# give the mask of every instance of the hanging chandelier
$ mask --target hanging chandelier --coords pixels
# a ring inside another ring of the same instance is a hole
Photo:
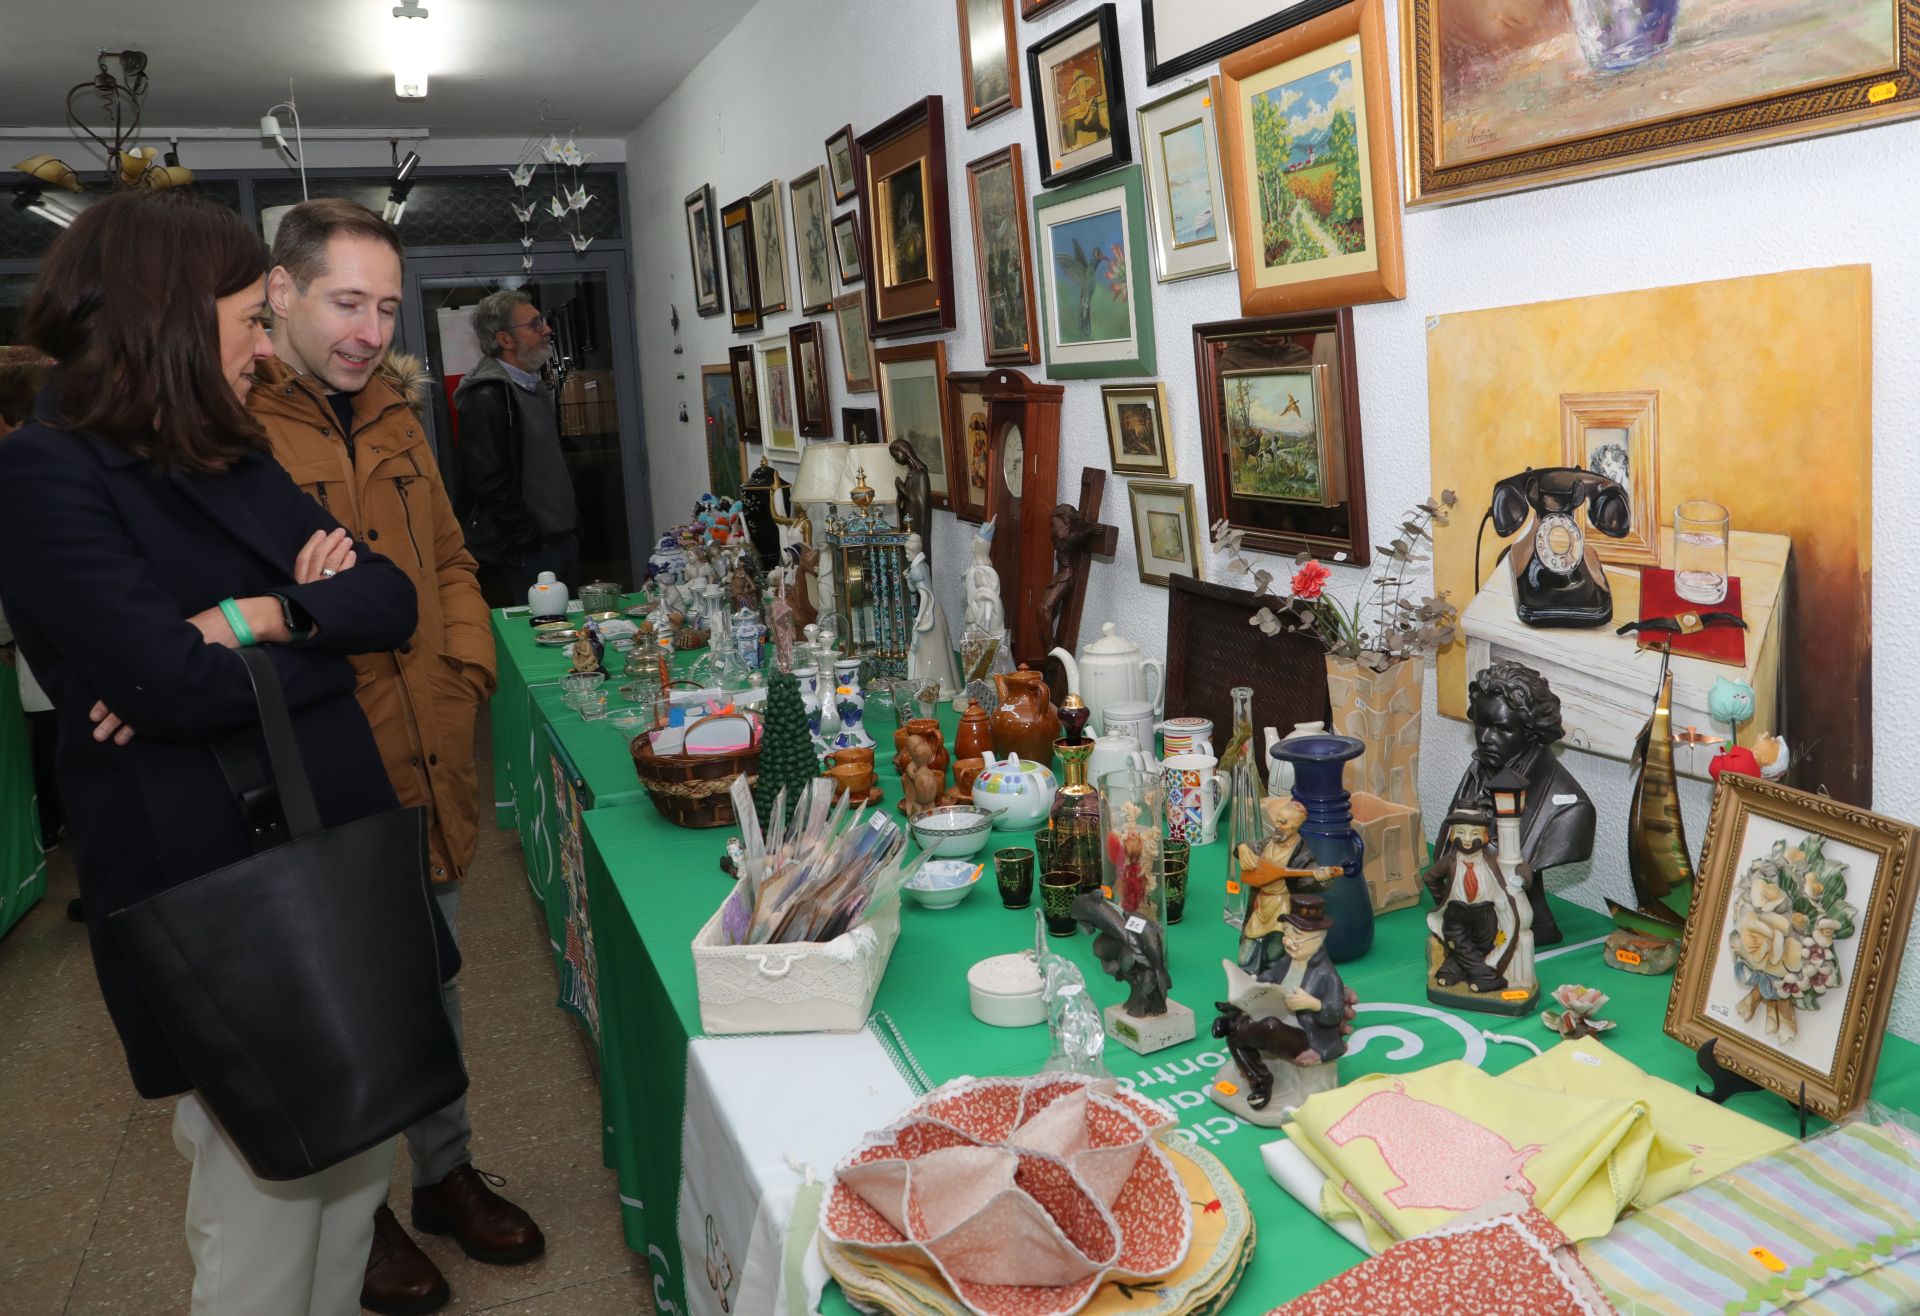
[[[180,163],[175,139],[163,155],[153,147],[135,146],[149,82],[146,53],[135,50],[113,51],[98,51],[96,75],[72,87],[66,97],[66,120],[76,136],[91,140],[106,156],[108,178],[102,190],[132,187],[162,189],[192,184],[195,174]],[[49,216],[78,214],[76,207],[46,204],[44,186],[75,194],[87,191],[76,171],[66,161],[44,152],[19,162],[14,168],[34,182],[16,187],[16,206]],[[109,71],[109,60],[118,61],[119,75]],[[101,123],[97,132],[90,119]]]

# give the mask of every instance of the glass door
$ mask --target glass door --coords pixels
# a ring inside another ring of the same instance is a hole
[[[538,254],[534,272],[523,273],[518,255],[408,257],[403,337],[418,345],[436,382],[432,404],[433,442],[442,468],[449,471],[458,463],[458,418],[450,402],[456,386],[482,356],[470,319],[479,301],[494,290],[513,289],[526,293],[554,328],[553,393],[563,451],[573,480],[579,514],[583,580],[610,579],[634,588],[653,541],[630,303],[624,261],[616,253],[579,255]]]

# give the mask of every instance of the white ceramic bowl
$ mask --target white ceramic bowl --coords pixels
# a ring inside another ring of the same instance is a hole
[[[903,888],[909,898],[929,909],[947,909],[963,901],[978,884],[985,865],[968,860],[946,859],[930,859]]]
[[[992,817],[984,810],[968,805],[952,805],[930,809],[910,821],[911,830],[922,851],[937,858],[967,858],[978,853],[992,832]]]

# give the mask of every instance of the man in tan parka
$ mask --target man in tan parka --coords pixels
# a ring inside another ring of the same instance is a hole
[[[428,809],[430,866],[437,902],[456,936],[459,884],[475,850],[479,804],[473,749],[475,711],[495,687],[494,654],[487,607],[421,420],[387,359],[402,298],[402,243],[393,227],[357,203],[329,197],[294,206],[278,226],[268,287],[276,358],[260,364],[249,404],[284,469],[354,535],[366,539],[410,575],[418,593],[419,627],[397,651],[354,657],[359,696],[400,801]],[[501,1265],[527,1260],[544,1249],[544,1237],[525,1212],[493,1191],[469,1160],[470,1131],[463,1098],[406,1131],[413,1162],[412,1220],[417,1231],[453,1235],[471,1258]],[[373,1312],[425,1312],[445,1304],[451,1293],[445,1279],[382,1204],[361,1301]],[[457,1036],[461,1024],[457,980],[444,989]]]

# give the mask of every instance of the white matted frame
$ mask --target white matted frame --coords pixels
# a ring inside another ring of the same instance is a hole
[[[1139,575],[1143,583],[1169,587],[1172,575],[1187,575],[1197,579],[1203,578],[1194,490],[1191,484],[1133,480],[1127,486]]]
[[[1163,283],[1229,271],[1236,265],[1215,111],[1220,92],[1218,77],[1210,77],[1143,106],[1137,111],[1137,138],[1143,172],[1156,278]]]

